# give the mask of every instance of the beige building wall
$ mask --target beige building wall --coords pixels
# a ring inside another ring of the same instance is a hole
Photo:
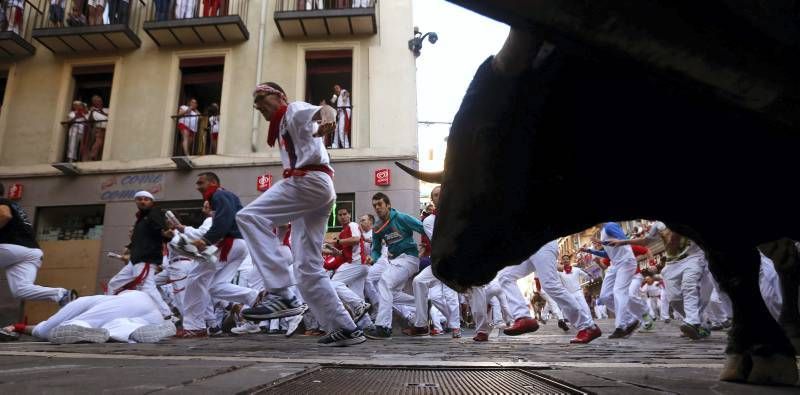
[[[181,47],[158,47],[139,26],[137,33],[142,43],[141,48],[130,51],[69,56],[55,55],[36,41],[36,55],[13,63],[0,64],[0,68],[10,70],[0,122],[0,177],[44,176],[61,174],[49,164],[62,160],[65,132],[61,124],[69,111],[73,88],[71,75],[73,67],[95,64],[115,64],[110,108],[110,115],[102,161],[77,163],[83,174],[175,169],[170,158],[173,149],[174,123],[169,117],[177,112],[180,80],[179,62],[183,58],[225,56],[221,109],[220,155],[193,158],[198,167],[242,166],[278,163],[277,149],[267,149],[265,142],[267,123],[253,111],[251,93],[256,81],[262,11],[260,7],[265,6],[262,80],[272,80],[282,85],[291,100],[303,99],[305,88],[305,51],[322,49],[353,49],[353,128],[354,150],[330,150],[334,162],[380,158],[417,158],[415,65],[413,55],[407,48],[407,40],[413,35],[411,0],[378,1],[377,12],[378,34],[370,36],[294,40],[282,39],[272,17],[277,1],[250,1],[246,23],[250,36],[248,41],[232,45]],[[255,144],[251,143],[255,120],[256,132]]]

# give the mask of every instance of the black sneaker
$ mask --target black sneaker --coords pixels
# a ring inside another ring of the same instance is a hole
[[[625,334],[625,330],[622,328],[616,328],[612,334],[607,337],[610,339],[624,338],[626,336]]]
[[[680,329],[683,335],[693,340],[697,340],[708,337],[710,336],[710,332],[705,328],[699,325],[685,323],[680,326]]]
[[[219,337],[223,335],[224,333],[221,327],[219,326],[215,326],[213,327],[209,327],[207,330],[208,337]]]
[[[0,342],[13,341],[19,340],[19,334],[15,332],[7,330],[4,328],[0,328]]]
[[[566,321],[566,320],[562,320],[564,319],[558,321],[558,327],[562,329],[562,330],[566,332],[569,331],[569,326]]]
[[[639,328],[641,322],[637,320],[635,322],[624,329],[624,337],[628,337],[632,335],[635,330]]]
[[[341,347],[358,344],[362,343],[366,341],[363,331],[357,329],[350,331],[346,331],[342,329],[338,329],[331,332],[320,339],[316,342],[322,346],[331,347]]]
[[[267,295],[264,299],[260,301],[253,307],[243,310],[241,314],[245,319],[253,321],[260,321],[272,319],[288,317],[302,314],[308,309],[307,305],[300,303],[295,296],[289,300],[273,295]]]
[[[384,340],[392,338],[392,333],[391,329],[381,326],[375,326],[364,331],[364,334],[367,338],[375,340]]]

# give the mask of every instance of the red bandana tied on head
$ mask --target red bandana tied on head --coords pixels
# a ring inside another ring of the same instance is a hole
[[[274,112],[271,118],[270,122],[267,142],[270,147],[274,147],[276,141],[279,135],[279,130],[280,124],[286,112],[288,107],[287,105],[283,105]]]
[[[208,186],[203,194],[203,197],[205,201],[209,201],[209,204],[211,199],[211,198],[216,191],[221,188],[217,185],[210,185],[212,186]]]

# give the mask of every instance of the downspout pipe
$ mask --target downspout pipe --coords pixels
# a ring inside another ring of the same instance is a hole
[[[267,10],[267,4],[270,2],[265,0],[261,2],[261,9],[259,29],[259,36],[257,54],[257,61],[255,77],[255,85],[261,82],[262,78],[263,56],[266,30]],[[258,111],[254,109],[252,118],[251,139],[251,152],[257,152],[257,140],[261,115]]]

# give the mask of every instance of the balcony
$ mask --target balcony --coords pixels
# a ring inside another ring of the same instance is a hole
[[[98,19],[91,16],[85,1],[68,0],[63,17],[53,22],[50,16],[51,3],[47,2],[45,14],[48,18],[42,18],[34,29],[32,35],[39,42],[55,54],[72,54],[86,52],[107,52],[140,48],[141,42],[136,32],[141,24],[146,7],[145,0],[131,0],[129,8],[124,9],[113,17],[107,12]],[[77,10],[76,4],[83,4],[83,10]]]
[[[23,4],[23,17],[20,25],[14,25],[7,22],[1,27],[5,30],[0,31],[0,60],[14,60],[35,54],[35,48],[31,43],[31,34],[35,21],[42,19],[43,11],[39,8],[37,4],[31,3],[30,0],[26,0]],[[3,5],[5,8],[5,1]]]
[[[185,15],[179,15],[166,10],[157,10],[153,1],[148,8],[147,19],[143,28],[155,43],[159,46],[180,46],[243,42],[249,39],[249,33],[246,26],[248,7],[248,0],[229,0],[221,2],[221,7],[217,8],[205,7],[202,1],[197,1],[195,8],[187,11]]]
[[[220,131],[219,122],[220,116],[218,113],[214,115],[196,113],[191,113],[179,114],[170,116],[175,125],[173,155],[171,158],[179,168],[187,170],[195,167],[190,158],[192,157],[216,154],[217,148],[217,137]]]
[[[286,39],[328,37],[363,36],[377,34],[377,25],[375,5],[376,0],[363,1],[363,7],[354,7],[354,0],[282,0],[277,2],[274,19],[281,36]]]

